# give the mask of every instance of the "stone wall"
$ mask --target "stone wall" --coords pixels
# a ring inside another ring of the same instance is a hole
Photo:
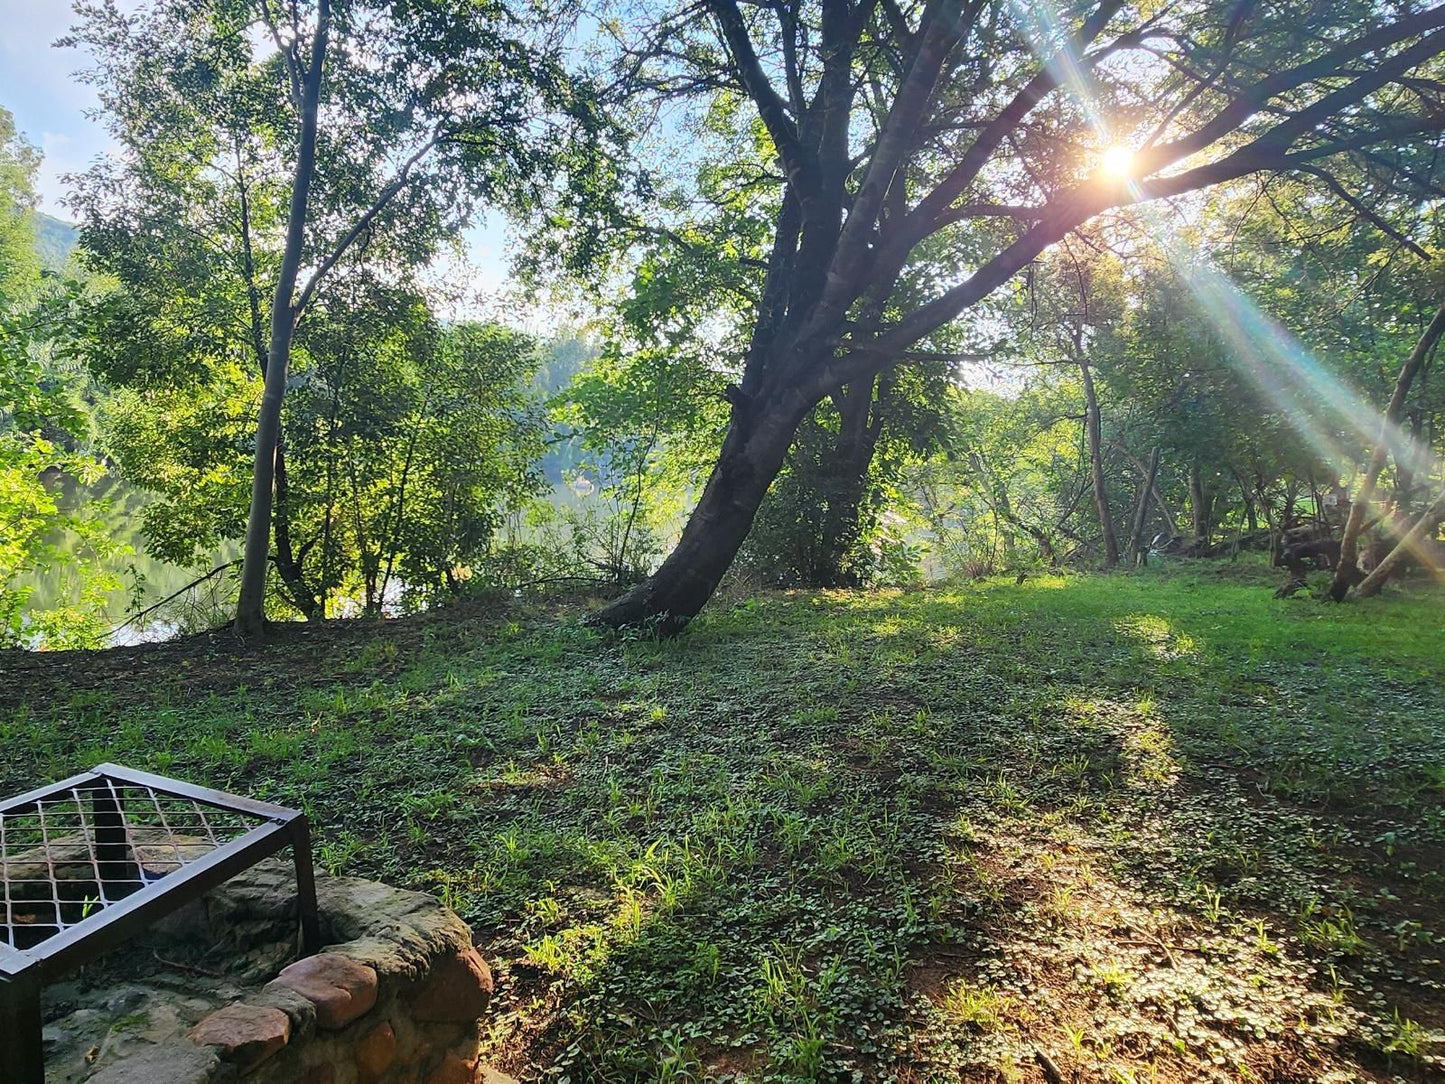
[[[325,948],[313,957],[294,959],[295,897],[289,866],[269,861],[233,880],[160,926],[144,947],[161,965],[132,982],[97,988],[67,982],[47,991],[47,1084],[195,1084],[236,1081],[258,1084],[463,1084],[507,1079],[479,1064],[479,1027],[492,993],[491,971],[473,947],[467,924],[430,896],[359,879],[319,877],[317,886]],[[201,946],[200,958],[221,963],[206,967],[170,961],[175,954],[195,959]]]

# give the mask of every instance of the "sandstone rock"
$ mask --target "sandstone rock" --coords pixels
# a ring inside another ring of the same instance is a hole
[[[483,1015],[490,1001],[493,990],[493,980],[489,968],[475,949],[469,948],[437,962],[431,975],[413,1003],[413,1014],[419,1022],[465,1022],[474,1020]]]
[[[368,1084],[381,1076],[392,1064],[395,1058],[397,1045],[395,1033],[390,1023],[383,1020],[358,1041],[355,1048],[355,1056],[360,1079]]]
[[[120,1015],[132,1013],[146,1001],[148,991],[138,986],[124,986],[111,991],[105,1002],[105,1010]]]
[[[419,1034],[424,1036],[427,1043],[435,1049],[450,1048],[469,1037],[476,1038],[477,1021],[473,1020],[466,1023],[423,1023],[417,1022],[416,1027]]]
[[[249,982],[266,980],[295,955],[297,944],[297,902],[294,870],[291,863],[269,858],[207,893],[203,898],[160,920],[147,934],[165,945],[168,941],[181,946],[204,944],[224,949],[230,971]],[[174,950],[164,950],[164,955],[177,955]]]
[[[210,1081],[220,1064],[216,1053],[209,1048],[182,1042],[158,1045],[132,1053],[123,1060],[98,1072],[90,1078],[88,1084],[200,1084]]]
[[[470,927],[432,896],[359,879],[323,877],[318,879],[318,900],[324,923],[337,943],[335,948],[374,967],[383,979],[411,983],[421,978],[432,958],[472,948]]]
[[[220,1048],[222,1057],[237,1064],[243,1072],[257,1066],[283,1048],[290,1039],[291,1025],[289,1017],[278,1008],[235,1003],[209,1015],[187,1033],[188,1038],[200,1045]]]
[[[477,1077],[477,1059],[465,1060],[454,1053],[448,1053],[440,1064],[427,1078],[427,1084],[475,1084]]]
[[[308,1039],[315,1034],[317,1023],[317,1008],[312,1001],[291,987],[271,983],[264,990],[249,999],[253,1004],[270,1006],[286,1014],[290,1021],[293,1043]]]
[[[377,1000],[377,973],[373,968],[358,963],[346,956],[335,952],[326,952],[297,961],[283,969],[273,984],[292,988],[316,1004],[318,1026],[333,1031],[342,1028],[371,1009]]]
[[[103,1006],[112,1001],[125,1007],[124,1016],[106,1007],[101,1014],[94,1032],[90,1027],[76,1029],[77,1036],[90,1031],[81,1043],[99,1046],[98,1064],[111,1065],[138,1052],[148,1053],[156,1046],[183,1041],[187,1030],[225,1002],[209,1002],[155,987],[126,987],[124,997],[115,998],[116,989],[100,989],[88,998],[90,1004]],[[74,1021],[76,1014],[66,1019]]]

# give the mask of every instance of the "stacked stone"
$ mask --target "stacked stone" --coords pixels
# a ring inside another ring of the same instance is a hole
[[[320,954],[291,963],[259,992],[210,1013],[186,1033],[189,1043],[169,1051],[175,1060],[158,1075],[144,1065],[165,1050],[146,1050],[101,1069],[90,1084],[200,1084],[240,1078],[250,1084],[471,1084],[506,1080],[480,1064],[480,1027],[494,988],[490,971],[471,943],[470,930],[461,919],[430,896],[351,878],[322,878],[317,882],[321,919],[330,942]]]

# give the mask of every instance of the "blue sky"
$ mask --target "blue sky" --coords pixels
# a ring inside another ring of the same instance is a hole
[[[0,0],[0,103],[14,114],[18,129],[45,153],[38,183],[42,211],[70,221],[74,215],[64,207],[63,174],[82,170],[93,160],[114,147],[101,122],[85,115],[98,104],[92,89],[72,77],[88,64],[88,57],[74,49],[55,49],[52,44],[67,32],[75,19],[68,0]],[[472,288],[490,292],[504,286],[507,277],[506,228],[496,219],[473,228],[465,235]],[[136,9],[136,0],[118,0],[122,9]]]
[[[92,89],[74,80],[71,74],[84,66],[85,59],[78,51],[53,49],[51,44],[69,29],[73,15],[66,0],[0,0],[0,102],[14,114],[18,128],[46,154],[38,184],[43,210],[58,217],[69,218],[60,201],[64,193],[60,175],[84,168],[96,155],[105,153],[112,145],[101,124],[83,115],[97,104]]]

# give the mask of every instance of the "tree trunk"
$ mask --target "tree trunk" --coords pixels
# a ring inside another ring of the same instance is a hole
[[[310,65],[300,83],[300,129],[297,158],[291,191],[284,248],[273,301],[263,395],[258,416],[251,501],[244,546],[242,575],[235,628],[242,637],[255,637],[264,633],[264,614],[277,448],[290,352],[295,329],[294,294],[303,253],[309,192],[315,169],[319,98],[329,19],[328,0],[321,0]]]
[[[1101,443],[1101,430],[1100,413],[1094,383],[1088,362],[1082,356],[1078,362],[1082,377],[1086,406],[1086,429],[1095,505],[1103,537],[1104,553],[1103,568],[1110,569],[1117,567],[1119,560],[1119,550],[1108,500]]]
[[[1245,530],[1252,534],[1258,532],[1258,518],[1254,498],[1244,478],[1238,471],[1231,467],[1230,469],[1239,487],[1244,506],[1245,524]]]
[[[1356,597],[1370,597],[1376,594],[1404,560],[1412,553],[1417,552],[1421,544],[1429,539],[1438,527],[1441,515],[1445,515],[1445,493],[1443,493],[1424,512],[1391,552],[1361,581],[1356,589]]]
[[[1414,464],[1407,460],[1403,462],[1397,457],[1395,465],[1395,481],[1393,503],[1397,509],[1407,509],[1414,499],[1415,481]],[[1420,446],[1423,429],[1423,411],[1418,407],[1409,413],[1409,438],[1411,446]]]
[[[795,395],[770,403],[766,412],[749,418],[749,411],[736,406],[715,467],[676,547],[649,578],[587,619],[590,624],[611,627],[645,627],[661,635],[676,632],[701,610],[727,571],[747,535],[769,487],[781,467],[798,425],[812,404]]]
[[[1163,519],[1170,535],[1174,536],[1179,533],[1176,518],[1158,490],[1157,472],[1150,487],[1150,492],[1157,511]],[[1150,470],[1145,463],[1134,455],[1120,442],[1116,441],[1114,447],[1122,453],[1141,476],[1148,475]]]
[[[1196,551],[1206,548],[1209,544],[1212,531],[1211,516],[1212,498],[1207,494],[1198,463],[1194,462],[1190,467],[1188,479],[1191,507],[1192,524]]]
[[[1147,475],[1141,483],[1137,496],[1131,525],[1129,550],[1126,567],[1132,568],[1147,562],[1143,541],[1143,537],[1147,520],[1147,510],[1154,487],[1160,460],[1160,448],[1156,445],[1150,456]]]
[[[324,615],[324,608],[305,579],[302,568],[302,560],[309,546],[303,545],[299,553],[294,548],[290,528],[288,475],[286,469],[284,440],[278,438],[275,456],[274,513],[276,548],[276,566],[292,602],[308,621]]]
[[[1353,500],[1341,539],[1340,556],[1330,594],[1335,601],[1343,601],[1353,584],[1359,581],[1358,557],[1359,537],[1392,443],[1390,437],[1404,413],[1406,399],[1411,385],[1445,330],[1445,303],[1442,303],[1399,372],[1390,402],[1385,413],[1376,445]]]
[[[819,549],[806,578],[811,586],[826,587],[852,586],[845,565],[849,553],[859,537],[862,511],[867,494],[869,471],[881,432],[883,398],[887,393],[886,385],[877,388],[878,401],[875,405],[875,379],[869,378],[845,389],[835,399],[839,413],[839,432],[832,454],[822,468],[816,496],[826,503],[819,534]]]

